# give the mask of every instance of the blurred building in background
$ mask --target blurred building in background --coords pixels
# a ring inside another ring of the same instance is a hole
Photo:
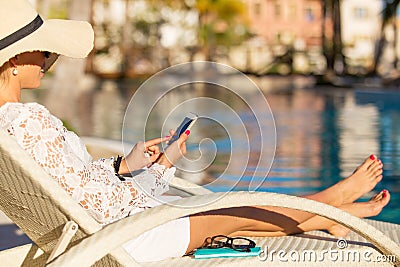
[[[372,67],[375,55],[375,51],[380,35],[382,20],[383,1],[379,0],[341,0],[342,28],[342,39],[344,46],[344,54],[348,63],[348,71],[351,73],[365,73]]]
[[[389,73],[397,68],[398,43],[397,24],[388,24],[389,18],[382,19],[385,15],[384,9],[391,1],[371,0],[344,0],[340,1],[306,0],[221,0],[214,1],[198,0],[85,0],[91,3],[90,17],[96,33],[95,49],[89,58],[88,70],[107,77],[136,76],[152,74],[171,65],[194,60],[210,60],[228,64],[245,72],[261,75],[268,74],[290,74],[294,73],[324,75],[331,69],[335,74],[365,75],[378,69],[382,73]],[[31,0],[46,17],[71,17],[70,3],[80,0]],[[384,63],[377,69],[377,61],[381,58]],[[381,25],[386,21],[385,28]]]
[[[250,19],[250,28],[255,37],[258,42],[250,43],[250,50],[255,52],[260,49],[252,49],[252,43],[269,49],[271,57],[268,62],[258,62],[258,64],[253,64],[252,70],[262,74],[274,72],[284,74],[296,72],[305,73],[309,73],[322,72],[325,67],[322,48],[323,43],[325,22],[324,23],[322,0],[297,0],[299,1],[285,0],[280,1],[272,0],[246,0]],[[261,58],[257,54],[251,58]],[[332,21],[327,21],[331,25]],[[332,31],[327,31],[331,35]]]

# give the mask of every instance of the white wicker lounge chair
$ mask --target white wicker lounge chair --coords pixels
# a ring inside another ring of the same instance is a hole
[[[373,256],[394,255],[396,265],[400,266],[399,225],[383,223],[379,225],[386,235],[368,223],[328,205],[297,197],[271,193],[250,193],[246,192],[226,193],[214,193],[190,197],[175,202],[181,206],[189,205],[196,208],[181,208],[169,205],[158,206],[112,224],[103,228],[76,203],[36,163],[7,133],[0,131],[0,209],[30,237],[34,244],[1,251],[0,260],[2,266],[45,266],[67,266],[134,266],[139,265],[120,247],[123,243],[158,225],[174,219],[203,211],[228,207],[252,205],[264,205],[285,207],[308,211],[336,221],[348,227],[366,239],[361,241],[349,241],[349,248],[359,251],[370,250]],[[336,247],[336,239],[308,233],[303,235],[275,238],[255,238],[259,247],[268,244],[269,248],[277,250],[282,249],[295,250],[311,249],[319,251]],[[257,258],[195,260],[189,257],[181,257],[154,263],[144,264],[152,266],[186,266],[193,265],[208,266],[222,265],[237,266],[245,264],[266,266],[264,262]],[[194,191],[185,185],[183,181],[180,181],[185,191]],[[204,189],[195,190],[197,194],[209,193]],[[273,265],[286,264],[275,259]],[[319,262],[308,262],[318,266],[323,263]],[[300,266],[305,266],[303,261]]]

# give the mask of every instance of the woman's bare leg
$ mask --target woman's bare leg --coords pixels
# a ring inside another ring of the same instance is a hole
[[[221,234],[225,235],[256,236],[281,236],[306,231],[331,228],[337,225],[329,220],[318,216],[314,216],[313,220],[308,220],[299,224],[294,220],[278,209],[274,211],[268,210],[268,208],[262,209],[258,207],[240,207],[206,212],[198,215],[190,216],[190,234],[191,232],[190,242],[187,253],[201,246],[206,238],[212,236]],[[351,203],[342,205],[340,208],[358,217],[367,217],[377,215],[390,200],[390,195],[387,191],[378,194],[369,201],[364,203]]]
[[[381,211],[383,207],[387,205],[390,199],[390,195],[387,190],[383,190],[377,194],[373,197],[367,202],[362,202],[350,203],[344,204],[338,207],[340,209],[360,218],[369,217],[378,215]],[[308,231],[317,229],[324,230],[328,230],[332,234],[336,236],[345,236],[349,231],[349,229],[332,221],[319,216],[315,216],[310,219],[299,225],[299,227],[304,231]]]

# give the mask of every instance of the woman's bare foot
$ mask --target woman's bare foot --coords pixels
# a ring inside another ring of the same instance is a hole
[[[345,204],[339,208],[343,210],[348,212],[353,215],[362,218],[369,217],[378,215],[380,213],[384,206],[386,206],[390,200],[390,194],[387,190],[383,190],[377,194],[373,197],[367,202],[361,202]],[[339,224],[335,224],[330,227],[326,229],[333,235],[339,237],[343,237],[347,235],[350,230],[344,226]]]
[[[340,181],[334,185],[320,192],[316,193],[312,195],[305,196],[306,198],[325,203],[334,206],[338,207],[344,204],[351,203],[359,198],[366,193],[370,191],[375,187],[378,182],[382,180],[383,166],[382,162],[378,159],[377,159],[375,155],[372,155],[364,161],[350,176]]]
[[[359,198],[366,193],[372,190],[376,185],[376,184],[382,180],[383,166],[382,162],[374,155],[372,155],[364,161],[350,176],[339,182],[336,185],[332,186],[332,189],[337,190],[336,196],[340,199],[342,204],[351,203]]]

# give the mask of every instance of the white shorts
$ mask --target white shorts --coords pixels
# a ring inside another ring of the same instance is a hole
[[[190,224],[189,217],[184,217],[169,222],[165,224],[161,225],[142,234],[136,238],[129,241],[123,245],[123,248],[138,262],[160,261],[161,260],[173,257],[180,257],[185,254],[190,242]],[[180,197],[171,197],[163,200],[170,202]],[[158,204],[152,203],[153,206]]]

